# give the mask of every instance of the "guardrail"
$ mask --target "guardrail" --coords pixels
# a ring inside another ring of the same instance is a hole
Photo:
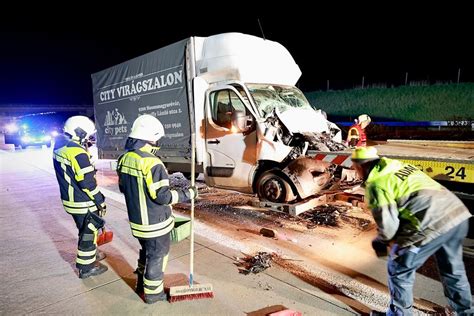
[[[377,125],[387,126],[394,127],[463,127],[470,128],[474,131],[474,121],[464,120],[459,121],[421,121],[403,122],[399,122],[387,121],[389,122],[381,121],[372,121],[372,124]],[[336,122],[337,125],[344,126],[352,126],[355,122]]]

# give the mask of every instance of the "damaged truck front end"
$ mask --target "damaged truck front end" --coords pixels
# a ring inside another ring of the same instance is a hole
[[[257,134],[259,139],[257,166],[253,182],[254,191],[261,200],[283,203],[305,199],[320,192],[331,181],[335,169],[332,165],[306,156],[307,150],[330,151],[342,150],[346,148],[342,142],[341,131],[336,125],[328,121],[324,112],[313,109],[300,90],[290,86],[266,85],[246,85],[260,117]]]

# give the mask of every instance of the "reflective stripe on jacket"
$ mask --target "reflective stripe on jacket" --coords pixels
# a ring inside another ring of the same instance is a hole
[[[96,203],[100,205],[104,202],[105,198],[99,190],[95,177],[95,169],[91,164],[89,155],[85,149],[77,143],[64,136],[57,139],[53,153],[53,163],[60,190],[61,197],[64,208],[69,214],[87,214],[88,210],[92,212],[97,210]]]
[[[153,147],[139,140],[135,140],[133,147],[119,158],[118,163],[117,171],[119,178],[119,186],[121,191],[125,196],[130,224],[133,236],[144,239],[155,238],[169,233],[174,228],[174,218],[172,215],[171,205],[179,202],[183,202],[189,200],[183,190],[171,190],[169,186],[169,178],[165,167],[159,158],[152,154]]]
[[[403,247],[409,246],[414,244],[423,245],[453,228],[469,218],[471,214],[458,197],[414,166],[400,161],[386,158],[381,158],[379,162],[371,171],[366,181],[366,199],[378,226],[379,237],[383,240],[389,241],[393,240]]]
[[[350,127],[350,128],[348,132],[347,141],[349,143],[351,143],[351,139],[352,141],[353,139],[357,141],[354,145],[357,146],[361,146],[365,145],[367,139],[365,131],[359,124],[355,124]]]

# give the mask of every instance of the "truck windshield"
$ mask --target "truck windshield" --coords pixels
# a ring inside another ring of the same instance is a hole
[[[264,84],[247,84],[248,89],[254,100],[261,116],[264,117],[270,113],[275,108],[282,113],[291,108],[312,109],[312,108],[302,92],[295,87],[289,86],[272,85]]]

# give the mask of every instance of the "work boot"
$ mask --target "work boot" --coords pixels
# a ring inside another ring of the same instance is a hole
[[[104,252],[97,250],[96,257],[96,261],[101,261],[106,258],[106,254]]]
[[[80,269],[79,272],[79,278],[84,279],[88,278],[89,277],[99,275],[107,271],[108,269],[108,267],[98,262],[96,262],[94,267],[92,269],[85,271],[84,271]]]
[[[149,304],[153,304],[160,301],[167,301],[167,296],[165,292],[162,292],[158,294],[146,294],[144,295],[144,299],[145,303]]]

